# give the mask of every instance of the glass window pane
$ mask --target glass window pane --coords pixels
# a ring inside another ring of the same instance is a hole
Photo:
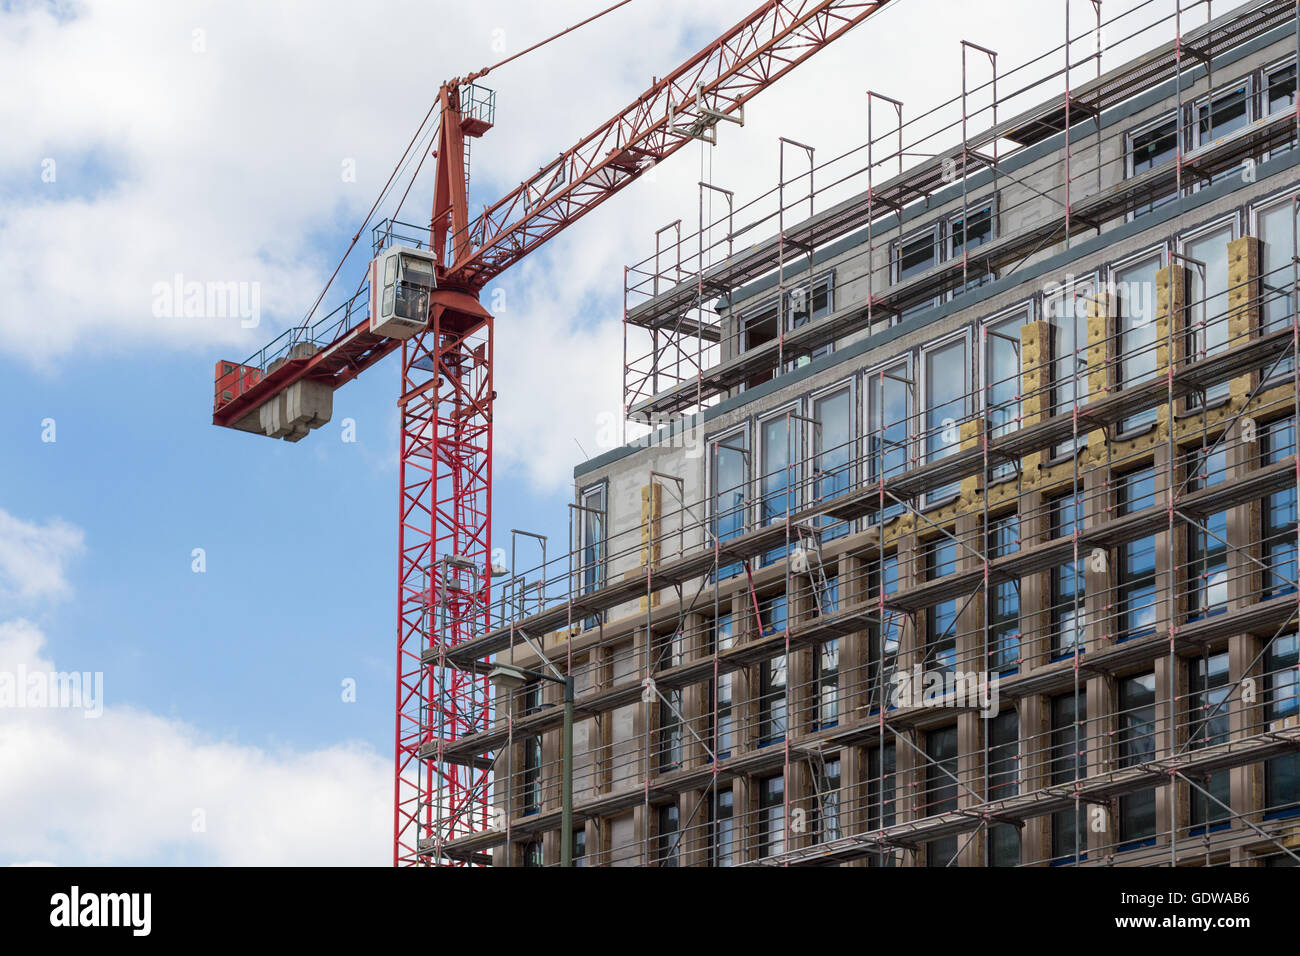
[[[1120,269],[1115,272],[1115,286],[1121,356],[1119,374],[1120,384],[1125,387],[1139,384],[1155,377],[1157,368],[1156,274],[1163,264],[1163,254],[1156,254]],[[1150,408],[1121,422],[1121,432],[1156,421],[1158,409]]]
[[[946,345],[933,349],[926,353],[926,389],[925,448],[927,462],[937,461],[960,450],[960,427],[967,416],[966,399],[968,388],[968,374],[965,339],[960,339]],[[960,481],[927,491],[927,501],[939,501],[960,491]]]
[[[1228,244],[1235,236],[1235,227],[1229,225],[1186,242],[1185,255],[1204,265],[1203,276],[1200,265],[1189,264],[1189,325],[1187,342],[1188,358],[1194,362],[1223,351],[1229,347],[1228,306]],[[1206,389],[1206,400],[1213,400],[1227,396],[1230,388],[1230,382],[1221,382]]]

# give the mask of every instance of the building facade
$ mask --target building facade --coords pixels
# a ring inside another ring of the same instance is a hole
[[[1144,46],[1116,66],[1062,50],[1072,69],[1002,80],[1017,93],[1003,103],[982,78],[924,136],[894,99],[876,96],[872,154],[857,193],[809,216],[810,186],[794,174],[780,185],[804,203],[779,201],[767,239],[740,250],[735,223],[705,224],[673,253],[630,268],[626,365],[627,417],[653,425],[651,435],[576,468],[571,553],[543,568],[501,579],[489,628],[440,659],[484,673],[500,661],[574,677],[573,832],[560,832],[564,744],[559,685],[545,679],[497,691],[489,731],[427,747],[427,759],[492,767],[492,817],[426,849],[431,857],[503,865],[556,865],[566,838],[579,865],[730,866],[1295,865],[1300,853],[1300,661],[1297,657],[1297,209],[1300,202],[1295,3],[1270,0],[1244,4],[1193,30],[1171,18],[1175,38]],[[992,52],[971,45],[965,54],[998,70]],[[1126,36],[1124,13],[1096,29]]]

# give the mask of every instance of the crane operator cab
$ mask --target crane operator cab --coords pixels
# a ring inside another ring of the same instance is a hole
[[[404,246],[393,246],[383,251],[370,265],[370,329],[373,333],[394,339],[407,339],[427,328],[430,313],[430,294],[436,287],[433,256],[429,252]]]

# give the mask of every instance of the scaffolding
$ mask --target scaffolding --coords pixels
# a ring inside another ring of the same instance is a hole
[[[785,172],[786,143],[780,143],[780,177],[774,190],[707,220],[703,194],[717,184],[701,184],[700,226],[686,235],[679,220],[657,235],[655,254],[625,269],[624,316],[624,410],[628,420],[651,424],[708,407],[759,375],[770,375],[849,335],[873,333],[939,297],[991,276],[1013,273],[1034,258],[1103,230],[1106,223],[1231,169],[1290,140],[1295,125],[1292,110],[1278,111],[1185,151],[1181,135],[1174,161],[1128,175],[1123,127],[1107,134],[1104,116],[1160,84],[1171,84],[1181,112],[1214,83],[1216,58],[1295,20],[1292,0],[1257,0],[1194,30],[1184,27],[1190,10],[1212,10],[1212,0],[1179,1],[1168,15],[1154,12],[1165,4],[1143,0],[1105,21],[1099,3],[1088,0],[1097,15],[1087,31],[1070,37],[1069,0],[1064,0],[1067,42],[1012,70],[999,72],[996,51],[967,41],[961,43],[962,91],[904,123],[904,102],[874,91],[866,93],[867,141],[787,179]],[[997,198],[993,216],[1005,223],[1023,220],[1022,227],[979,243],[964,242],[959,254],[917,274],[900,277],[897,256],[886,253],[906,233],[910,215],[945,195],[961,224]],[[866,293],[839,307],[785,321],[786,297],[801,294],[815,279],[812,269],[786,272],[791,249],[805,254],[811,267],[816,252],[850,236],[858,239],[865,254]],[[737,288],[775,275],[782,324],[771,339],[755,344],[740,323],[720,321],[714,305],[728,306]],[[1019,174],[1009,165],[1055,136],[1065,176],[1042,162]],[[787,227],[787,216],[820,197],[848,197]],[[968,53],[988,60],[992,76],[981,84],[971,81]],[[1103,75],[1102,48],[1114,60],[1133,50],[1144,54]],[[896,123],[879,132],[875,106],[892,110]],[[1146,47],[1161,30],[1175,35],[1151,51]],[[736,249],[749,238],[774,230],[773,237]],[[1198,121],[1213,123],[1213,100]],[[660,239],[671,229],[677,238],[665,247]],[[897,168],[896,174],[880,182],[880,173]],[[1078,84],[1084,70],[1095,76]]]
[[[1013,335],[976,321],[965,362],[997,345],[1015,356],[1009,373],[974,377],[936,410],[910,375],[881,364],[855,379],[904,395],[904,414],[869,418],[843,442],[827,442],[825,420],[783,400],[769,409],[785,452],[765,471],[750,435],[711,437],[704,447],[707,494],[688,500],[691,478],[646,467],[639,515],[580,502],[570,507],[570,550],[538,564],[521,571],[517,549],[466,641],[429,647],[422,662],[435,672],[487,675],[501,661],[573,677],[582,744],[574,755],[575,832],[562,834],[560,691],[541,681],[483,699],[479,680],[439,682],[440,703],[474,714],[474,732],[425,742],[418,755],[440,774],[466,767],[490,808],[490,820],[441,821],[454,840],[419,845],[428,860],[539,866],[559,861],[559,839],[579,841],[585,865],[985,865],[1013,844],[1016,865],[1211,865],[1300,860],[1300,685],[1296,426],[1300,419],[1300,191],[1292,174],[1284,257],[1266,269],[1258,229],[1225,244],[1226,284],[1176,238],[1185,225],[1174,217],[1151,227],[1162,249],[1138,335],[1122,324],[1136,313],[1111,271],[1058,287],[1049,313],[1027,313]],[[625,364],[625,409],[630,419],[695,415],[764,375],[778,380],[824,346],[898,325],[941,295],[955,296],[1165,200],[1300,142],[1300,98],[1185,152],[1184,109],[1213,123],[1215,58],[1300,22],[1294,0],[1249,2],[1214,20],[1202,0],[1134,27],[1149,1],[1090,26],[1060,48],[1001,75],[994,50],[964,42],[959,122],[939,107],[904,125],[902,102],[869,92],[865,146],[820,166],[807,145],[783,140],[774,214],[701,182],[699,232],[683,237],[680,221],[660,230],[652,259],[626,270],[625,356],[634,331],[648,335],[652,351]],[[1012,183],[1049,212],[906,277],[886,249],[908,234],[904,211],[943,192],[968,237],[972,213],[989,205],[1002,223],[1016,215],[997,190]],[[1172,81],[1179,143],[1171,161],[1117,175],[1104,112]],[[855,235],[866,253],[865,297],[817,306],[817,249]],[[775,306],[776,336],[751,344],[728,313],[742,286],[766,278]],[[1058,136],[1059,194],[1007,165],[1016,152]],[[814,178],[835,187],[855,180],[838,164],[864,151],[866,193],[818,211]],[[1099,37],[1111,48],[1171,24],[1173,40],[1103,73]],[[992,80],[968,89],[967,54],[990,64]],[[873,139],[871,112],[879,100],[899,122]],[[778,235],[736,252],[737,238],[775,223]],[[705,192],[725,196],[727,215],[707,222]],[[1018,105],[1056,83],[1065,89],[1027,111]],[[807,158],[808,168],[786,178],[786,151]],[[1207,24],[1185,31],[1188,9],[1204,6]],[[872,167],[897,165],[897,175],[876,186]],[[932,150],[943,136],[960,135],[960,149]],[[1075,320],[1068,348],[1059,343],[1064,316]],[[717,298],[727,302],[722,320],[705,317]],[[724,455],[741,477],[723,484]],[[1094,166],[1070,159],[1091,144]]]

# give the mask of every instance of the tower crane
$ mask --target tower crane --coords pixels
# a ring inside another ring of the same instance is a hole
[[[456,646],[482,632],[490,618],[494,318],[480,302],[481,291],[496,277],[696,138],[714,142],[719,121],[741,122],[746,102],[885,5],[889,0],[768,0],[554,160],[471,219],[467,195],[468,143],[493,129],[495,94],[479,82],[496,66],[446,81],[438,90],[433,206],[427,235],[410,242],[382,229],[359,292],[323,319],[292,327],[247,361],[216,363],[213,424],[295,442],[331,419],[333,391],[392,353],[401,352],[400,446],[393,865],[451,862],[441,850],[450,841],[488,828],[489,759],[456,765],[441,759],[444,745],[487,728],[490,712],[488,678],[425,651]]]

